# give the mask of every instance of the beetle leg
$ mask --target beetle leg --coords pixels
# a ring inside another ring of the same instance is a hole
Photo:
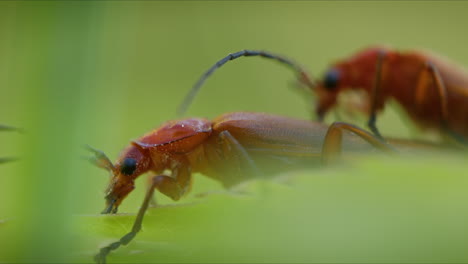
[[[255,164],[255,163],[243,146],[235,139],[229,131],[224,131],[219,134],[219,136],[223,143],[223,147],[224,147],[226,152],[236,153],[235,154],[240,161],[246,162],[249,169],[253,170],[259,174],[259,170]]]
[[[376,114],[378,106],[378,102],[382,103],[381,102],[382,92],[381,84],[382,82],[383,68],[386,56],[385,51],[380,51],[378,55],[376,66],[376,73],[373,88],[371,92],[371,99],[370,97],[371,103],[370,116],[368,122],[368,126],[375,136],[382,140],[383,138],[376,126]]]
[[[106,258],[109,253],[122,245],[126,245],[131,242],[131,241],[141,229],[144,215],[150,204],[150,203],[154,196],[154,190],[157,189],[162,193],[168,196],[174,200],[178,200],[184,193],[190,189],[191,183],[191,179],[189,169],[183,166],[175,169],[175,175],[171,177],[164,175],[159,175],[152,177],[151,185],[148,189],[145,197],[135,220],[131,231],[125,235],[118,241],[112,243],[100,249],[99,253],[94,258],[97,263],[106,263]]]
[[[447,125],[448,118],[447,101],[447,90],[440,74],[438,70],[435,65],[430,62],[426,62],[426,63],[419,76],[415,94],[416,104],[419,109],[426,99],[429,87],[429,78],[432,78],[436,88],[440,103],[439,105],[440,109],[440,113],[442,118],[442,125]]]
[[[324,141],[322,148],[322,164],[327,165],[332,161],[339,157],[342,151],[342,146],[343,130],[347,130],[355,134],[363,139],[375,147],[385,152],[394,153],[395,151],[392,147],[387,144],[382,140],[376,136],[356,126],[347,123],[341,122],[334,122],[328,129]]]
[[[226,166],[220,169],[225,171],[222,179],[220,179],[224,186],[224,187],[229,188],[244,180],[249,179],[249,175],[252,174],[259,176],[263,175],[261,171],[257,166],[252,158],[246,150],[232,134],[229,131],[225,130],[219,134],[219,138],[222,149],[224,155],[222,165]]]
[[[442,128],[452,137],[458,141],[467,144],[463,137],[455,132],[449,128],[448,119],[449,115],[448,110],[448,94],[447,89],[441,75],[437,68],[434,64],[430,62],[426,62],[418,78],[415,95],[415,101],[416,107],[420,110],[423,104],[426,100],[428,94],[429,84],[429,78],[431,78],[436,88],[437,95],[439,98],[440,106],[441,124]]]
[[[184,164],[181,160],[180,162],[172,171],[172,176],[159,175],[152,177],[149,189],[156,188],[160,192],[175,201],[179,200],[182,196],[190,190],[192,183],[190,168]]]
[[[183,186],[178,183],[177,180],[171,177],[163,175],[160,175],[153,178],[153,183],[157,183],[154,186],[162,193],[169,197],[173,200],[176,201],[180,199],[186,191],[187,186]],[[153,184],[150,188],[152,188]]]
[[[158,205],[156,198],[156,197],[157,196],[153,195],[150,200],[149,205],[149,207],[154,208],[152,207],[157,207]],[[154,174],[150,174],[147,178],[147,183],[148,189],[151,188],[153,180],[153,179],[155,176]]]
[[[147,192],[144,200],[139,210],[131,231],[125,235],[118,241],[112,243],[100,249],[99,254],[95,255],[94,260],[98,263],[106,263],[106,258],[108,254],[112,251],[117,249],[122,245],[127,245],[136,235],[141,229],[143,219],[145,213],[148,208],[150,201],[154,194],[154,190],[157,186],[159,181],[154,180]],[[159,175],[154,177],[153,179],[160,177],[168,177],[163,175]]]

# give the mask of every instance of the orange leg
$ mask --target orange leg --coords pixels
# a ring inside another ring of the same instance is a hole
[[[255,162],[243,146],[229,130],[222,130],[217,137],[216,149],[217,148],[217,163],[212,165],[214,169],[220,172],[218,180],[219,180],[227,190],[239,183],[251,178],[251,175],[256,175],[256,177],[262,177],[263,173],[257,166]]]
[[[376,126],[376,115],[378,103],[378,100],[381,101],[382,94],[381,83],[382,77],[384,70],[383,71],[385,60],[386,55],[384,51],[381,51],[378,56],[376,67],[376,74],[373,89],[371,93],[371,99],[370,97],[371,103],[370,116],[368,122],[368,126],[375,136],[383,140],[383,138]]]
[[[323,146],[322,147],[322,164],[327,165],[332,161],[336,160],[341,154],[342,148],[342,144],[343,130],[347,130],[357,135],[375,147],[385,152],[394,153],[394,149],[376,136],[360,128],[350,124],[341,122],[334,122],[329,128],[325,137]]]
[[[441,125],[446,126],[448,121],[447,98],[447,90],[441,75],[433,63],[427,62],[420,75],[419,76],[418,83],[416,87],[416,104],[419,109],[423,106],[422,105],[426,99],[429,86],[429,78],[431,78],[435,85],[437,90],[437,96],[439,97],[439,101],[440,113],[442,117]]]
[[[149,203],[149,207],[154,208],[152,207],[157,207],[158,205],[156,198],[156,197],[154,194],[151,198]],[[153,175],[149,175],[147,178],[147,183],[148,189],[151,188],[153,182],[153,178],[155,177],[154,173]]]
[[[253,160],[244,148],[229,131],[225,130],[218,135],[221,140],[224,153],[227,153],[230,158],[227,162],[233,162],[234,158],[238,164],[238,166],[254,173],[260,176],[261,172],[258,168]]]
[[[441,127],[452,137],[461,143],[468,144],[468,142],[460,135],[450,129],[448,125],[448,99],[447,90],[440,74],[435,65],[427,61],[419,76],[415,96],[416,100],[415,104],[420,108],[426,99],[430,85],[428,81],[432,79],[435,85],[440,104],[438,105],[442,119],[441,120]],[[376,126],[376,114],[379,102],[382,95],[381,83],[382,77],[386,67],[385,62],[386,55],[383,50],[378,57],[376,68],[376,73],[374,85],[371,95],[371,107],[370,116],[368,121],[368,125],[370,129],[378,138],[383,139]]]
[[[439,107],[442,120],[441,119],[442,124],[440,125],[446,126],[448,121],[447,96],[447,90],[440,74],[436,67],[431,62],[427,62],[424,67],[420,74],[417,85],[416,90],[415,99],[416,97],[416,104],[419,109],[422,105],[425,100],[426,100],[429,87],[429,79],[431,78],[435,84],[440,103],[438,107]]]
[[[149,206],[154,194],[154,190],[157,189],[162,193],[168,196],[174,200],[178,200],[190,189],[191,183],[191,179],[189,169],[184,166],[174,169],[173,178],[165,175],[158,175],[153,177],[151,185],[148,190],[135,220],[131,231],[125,235],[118,241],[112,243],[100,249],[100,251],[94,258],[97,263],[106,263],[106,258],[109,253],[122,245],[126,245],[131,242],[131,241],[141,229],[144,215]]]
[[[463,137],[449,128],[448,119],[449,114],[448,111],[448,94],[447,89],[440,73],[435,65],[430,62],[426,62],[425,66],[421,72],[417,84],[415,96],[416,102],[415,102],[418,109],[421,109],[423,104],[427,97],[428,91],[430,85],[429,81],[431,78],[435,85],[440,104],[438,106],[440,110],[441,120],[441,126],[447,134],[459,142],[466,144],[468,143]]]

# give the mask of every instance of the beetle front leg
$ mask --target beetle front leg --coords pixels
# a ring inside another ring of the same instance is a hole
[[[427,100],[428,93],[430,85],[429,81],[432,80],[436,88],[438,98],[440,102],[438,106],[440,111],[441,119],[441,126],[448,126],[448,99],[447,90],[444,82],[437,68],[434,64],[430,62],[426,62],[424,66],[419,75],[416,88],[415,97],[415,103],[419,111],[421,111],[423,103]]]
[[[327,165],[329,164],[331,160],[336,160],[336,158],[340,156],[342,151],[342,146],[343,130],[347,130],[355,134],[363,139],[375,147],[385,152],[394,153],[395,151],[394,149],[376,136],[356,126],[346,123],[340,122],[336,122],[331,125],[327,131],[322,148],[322,164]]]
[[[149,205],[150,208],[154,208],[158,206],[157,199],[156,201],[156,197],[157,196],[153,195],[150,200]],[[149,175],[147,178],[147,187],[148,189],[151,188],[153,180],[154,176],[155,177],[154,173],[153,175]]]
[[[376,126],[376,116],[379,102],[381,105],[382,99],[382,86],[381,88],[382,78],[383,74],[386,55],[385,51],[379,51],[376,66],[376,73],[373,88],[371,92],[371,107],[370,114],[368,122],[368,126],[375,136],[383,140],[383,138]]]
[[[438,106],[440,113],[441,119],[440,124],[444,131],[450,136],[460,143],[468,145],[468,141],[464,139],[462,135],[460,135],[451,129],[449,125],[448,97],[448,92],[443,79],[439,71],[436,66],[432,63],[428,61],[425,64],[419,75],[416,88],[415,95],[415,103],[418,111],[422,111],[424,102],[427,101],[430,87],[430,79],[434,83],[439,101],[440,102]]]
[[[131,241],[141,229],[143,219],[145,214],[154,195],[154,190],[156,189],[176,201],[180,199],[190,188],[191,184],[191,180],[189,168],[184,166],[177,168],[173,171],[174,175],[171,177],[164,175],[157,175],[152,178],[152,182],[147,192],[143,202],[139,210],[131,231],[125,235],[118,241],[112,243],[105,247],[101,248],[99,252],[94,258],[97,263],[106,263],[106,258],[109,253],[122,245],[126,245],[131,242]]]
[[[162,175],[158,175],[152,179],[155,188],[160,192],[171,198],[172,200],[177,201],[180,199],[185,192],[183,186],[179,185],[179,183],[173,178],[168,176]],[[152,188],[153,184],[150,188]]]
[[[125,235],[118,241],[112,243],[100,249],[99,254],[95,255],[94,260],[98,263],[106,263],[106,258],[108,254],[112,251],[117,249],[122,245],[128,244],[136,235],[140,231],[145,212],[148,208],[150,201],[154,194],[154,190],[157,184],[154,180],[153,183],[150,187],[147,192],[144,200],[139,210],[131,231]],[[155,178],[160,176],[156,176]]]

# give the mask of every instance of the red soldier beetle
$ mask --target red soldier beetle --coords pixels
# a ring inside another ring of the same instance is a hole
[[[446,59],[429,52],[417,51],[398,52],[386,47],[371,47],[364,50],[347,59],[337,62],[330,67],[322,81],[317,81],[317,86],[313,88],[319,96],[319,101],[315,111],[321,119],[336,103],[337,94],[348,89],[362,89],[369,96],[370,108],[368,126],[377,136],[381,137],[376,125],[376,116],[384,107],[385,102],[391,98],[395,99],[406,111],[410,118],[422,128],[434,129],[447,134],[465,144],[468,137],[468,108],[464,106],[468,104],[468,73],[461,67],[450,62]]]
[[[95,258],[98,263],[104,263],[108,254],[122,245],[128,244],[141,229],[143,218],[151,200],[155,189],[176,201],[189,192],[192,180],[192,173],[199,172],[222,183],[226,189],[251,179],[272,177],[282,172],[306,168],[312,168],[335,161],[341,154],[342,150],[367,153],[373,150],[394,153],[394,146],[399,148],[430,147],[434,146],[412,142],[408,143],[396,140],[389,145],[368,132],[350,124],[337,122],[328,127],[323,124],[260,113],[237,112],[222,115],[211,121],[199,118],[194,118],[169,122],[135,140],[123,151],[114,165],[103,152],[90,148],[95,154],[92,161],[98,166],[107,170],[112,174],[106,193],[106,206],[103,213],[116,213],[119,205],[134,188],[135,179],[148,171],[155,174],[138,213],[131,231],[125,235],[118,241],[102,248]],[[162,174],[166,171],[170,171],[169,175]]]
[[[460,66],[456,65],[441,57],[428,52],[416,51],[400,52],[384,47],[371,47],[364,50],[347,59],[338,62],[332,65],[321,80],[314,80],[297,64],[281,56],[262,51],[251,51],[247,50],[231,54],[219,61],[204,74],[192,88],[179,108],[179,114],[184,113],[203,83],[215,70],[223,65],[228,61],[245,56],[260,56],[274,59],[289,66],[298,73],[300,82],[301,81],[318,96],[315,112],[319,121],[323,120],[326,113],[336,106],[338,95],[347,90],[362,90],[366,95],[370,106],[368,124],[371,131],[377,136],[382,139],[381,135],[376,126],[376,116],[378,112],[382,111],[387,100],[393,98],[404,108],[411,119],[422,128],[433,129],[446,134],[466,144],[468,137],[468,106],[468,73]]]

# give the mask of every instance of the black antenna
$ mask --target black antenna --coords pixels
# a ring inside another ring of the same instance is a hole
[[[286,65],[291,68],[298,73],[300,81],[311,88],[315,87],[315,82],[311,79],[303,68],[294,62],[282,56],[277,55],[264,51],[245,50],[234,53],[232,53],[217,62],[198,79],[198,80],[186,96],[183,101],[179,106],[177,110],[177,115],[182,116],[187,110],[189,106],[192,102],[194,98],[199,91],[201,87],[209,76],[216,70],[229,61],[242,57],[258,56],[266,58],[275,60],[281,63]]]

